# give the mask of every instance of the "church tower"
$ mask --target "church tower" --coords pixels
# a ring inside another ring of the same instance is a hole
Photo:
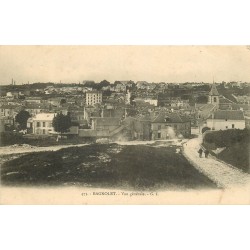
[[[218,109],[219,105],[219,94],[217,89],[214,83],[213,83],[212,87],[209,93],[208,104],[213,104],[217,106]]]

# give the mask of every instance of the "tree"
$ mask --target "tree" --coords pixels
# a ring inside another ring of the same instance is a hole
[[[212,130],[208,127],[203,127],[202,130],[202,134],[209,130]]]
[[[27,122],[28,118],[30,118],[31,117],[28,111],[22,110],[16,115],[15,120],[15,121],[19,123],[19,129],[22,130],[27,128]]]
[[[61,134],[67,132],[71,126],[72,122],[71,124],[71,119],[69,114],[65,115],[64,115],[61,113],[57,114],[53,119],[52,124],[55,131],[61,133]]]
[[[60,103],[61,106],[67,103],[66,99],[62,99],[61,98]]]
[[[106,87],[110,85],[110,82],[106,81],[108,80],[104,80],[102,81],[96,85],[96,89],[99,90],[100,90],[104,87]]]

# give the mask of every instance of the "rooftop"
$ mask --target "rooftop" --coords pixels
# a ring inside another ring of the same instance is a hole
[[[161,113],[151,122],[156,123],[166,123],[164,122],[171,123],[182,123],[188,121],[188,119],[184,116],[182,116],[176,113],[171,113],[163,112]]]
[[[237,110],[241,109],[246,110],[250,110],[250,104],[232,104],[232,109],[236,110],[239,109]]]
[[[33,119],[34,120],[50,121],[52,121],[56,114],[57,113],[40,113],[36,115]]]
[[[113,118],[107,117],[109,118],[94,118],[96,121],[98,126],[116,126],[120,124],[120,119],[118,118]]]
[[[102,92],[100,91],[87,91],[86,94],[102,94]]]
[[[231,120],[244,120],[244,115],[242,111],[238,110],[219,110],[214,112],[214,115],[213,119],[226,120],[226,119]],[[211,119],[212,119],[212,115],[208,118]]]

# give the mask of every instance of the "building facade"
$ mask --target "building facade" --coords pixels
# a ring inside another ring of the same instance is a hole
[[[86,104],[92,106],[97,103],[102,103],[102,92],[98,91],[93,91],[89,92],[86,92]]]
[[[152,132],[152,140],[175,139],[173,138],[184,138],[182,137],[188,138],[191,134],[191,121],[184,116],[182,116],[176,113],[163,113],[165,112],[161,113],[153,120],[151,124]]]
[[[217,110],[219,111],[215,111],[207,120],[207,127],[208,127],[213,130],[217,130],[236,129],[244,129],[246,126],[244,115],[242,111],[238,110]]]
[[[54,118],[56,115],[56,113],[41,113],[39,114],[38,114],[34,117],[33,118],[28,120],[27,126],[28,130],[30,130],[32,129],[33,134],[46,135],[50,134],[55,132],[53,126],[52,127],[52,122]]]

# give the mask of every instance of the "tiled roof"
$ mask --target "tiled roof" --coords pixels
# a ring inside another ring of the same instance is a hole
[[[232,101],[224,97],[220,97],[219,99],[219,103],[221,104],[234,103]]]
[[[244,120],[244,115],[242,111],[236,110],[219,110],[214,112],[214,117],[213,119],[226,120],[226,119],[231,120]],[[212,116],[212,115],[208,118],[211,119],[212,119]]]
[[[25,107],[27,109],[44,109],[49,108],[49,105],[37,103],[32,103],[34,104],[26,104]]]
[[[213,107],[214,109],[216,105],[212,104],[206,104],[202,106],[199,108],[201,111],[207,111],[205,110],[209,111],[213,109]]]
[[[33,119],[34,120],[48,121],[52,121],[56,114],[57,113],[40,113],[36,115]]]
[[[145,122],[150,122],[152,119],[153,118],[149,115],[139,115],[135,118],[138,120],[142,122],[144,121]]]
[[[110,126],[119,125],[120,119],[118,118],[93,118],[96,119],[97,125],[100,126]]]
[[[232,108],[236,110],[239,109],[237,110],[241,109],[246,110],[250,110],[250,105],[248,104],[232,104]]]
[[[164,122],[173,123],[181,123],[186,121],[186,117],[184,120],[184,116],[180,116],[179,114],[175,113],[167,113],[163,112],[161,113],[151,122],[156,123],[166,123]]]

